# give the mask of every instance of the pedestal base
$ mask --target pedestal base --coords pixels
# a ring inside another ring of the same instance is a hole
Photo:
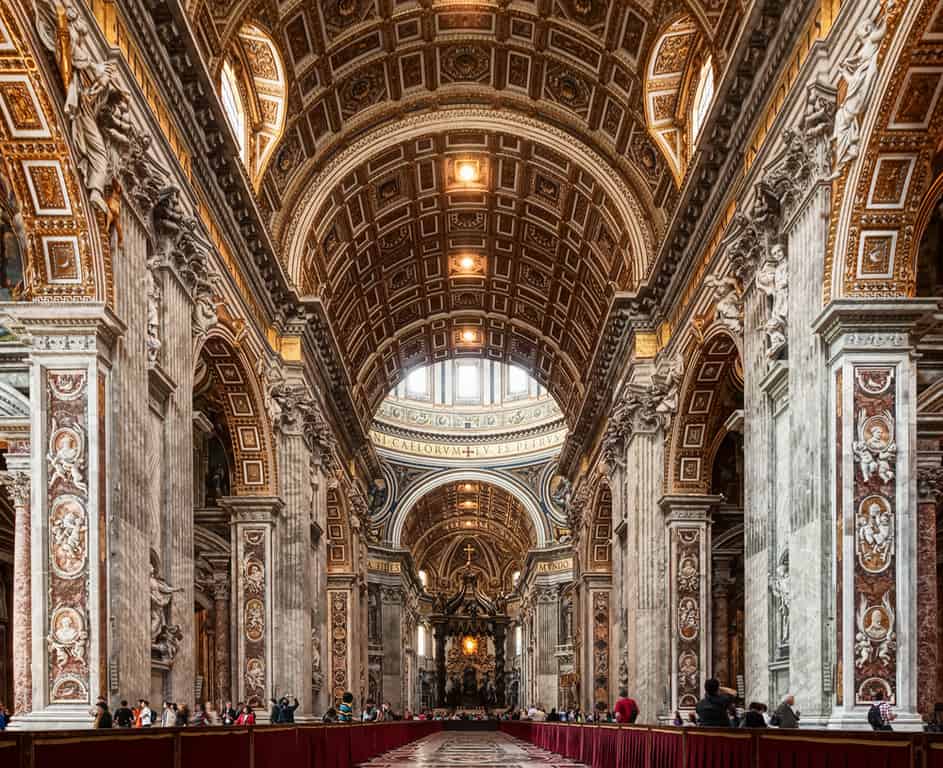
[[[91,728],[95,719],[90,713],[90,705],[59,705],[23,715],[17,715],[9,722],[8,731],[62,730]]]
[[[854,730],[871,731],[872,729],[867,720],[868,708],[858,708],[852,711],[844,710],[834,710],[826,725],[827,729],[844,730]],[[892,724],[893,731],[905,732],[922,731],[924,727],[924,722],[918,714],[905,712],[895,712],[896,717]]]

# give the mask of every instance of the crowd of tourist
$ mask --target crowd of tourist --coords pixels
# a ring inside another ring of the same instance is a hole
[[[125,699],[112,711],[104,698],[100,696],[93,711],[93,727],[98,729],[123,728],[227,726],[247,726],[256,724],[256,716],[253,707],[240,701],[235,706],[228,700],[218,710],[213,702],[206,702],[202,705],[196,705],[192,712],[186,704],[180,705],[174,702],[164,701],[160,713],[156,712],[147,700],[141,699],[132,708]],[[287,696],[278,700],[272,699],[269,721],[274,724],[294,723],[294,713],[300,704],[296,698],[290,703]]]
[[[760,702],[752,702],[745,706],[735,690],[721,686],[717,679],[708,679],[705,684],[704,696],[685,718],[676,710],[671,724],[678,727],[768,728],[799,729],[800,715],[794,695],[788,693],[775,710],[769,712],[767,705]],[[622,688],[612,710],[603,702],[598,702],[591,710],[585,711],[578,707],[559,710],[552,708],[548,713],[541,704],[508,711],[506,719],[545,722],[591,723],[596,722],[635,724],[640,714],[638,703]],[[873,730],[892,730],[891,724],[896,717],[890,705],[879,691],[868,711],[867,720]]]
[[[328,709],[322,718],[323,723],[379,722],[398,720],[479,720],[490,719],[580,723],[636,723],[641,713],[637,702],[622,688],[611,710],[604,701],[585,711],[578,706],[559,710],[552,708],[548,713],[541,703],[522,708],[512,707],[497,715],[486,709],[476,712],[424,709],[415,713],[407,709],[402,715],[396,714],[388,701],[379,706],[369,698],[359,714],[355,715],[353,693],[344,693],[338,706]],[[197,706],[191,712],[188,706],[164,700],[160,713],[154,710],[147,700],[141,699],[132,707],[125,699],[112,711],[105,699],[100,697],[92,711],[95,729],[121,728],[227,726],[256,725],[254,708],[247,703],[226,701],[218,710],[211,701]],[[721,686],[717,679],[708,679],[705,684],[704,696],[686,717],[676,710],[671,724],[679,726],[794,729],[799,727],[800,715],[794,695],[788,694],[772,712],[761,702],[744,703],[735,690]],[[875,731],[889,731],[896,717],[892,707],[879,690],[867,714],[867,722]],[[270,701],[269,722],[275,724],[294,724],[299,699],[284,696]],[[0,702],[0,731],[5,730],[11,719],[11,713]]]

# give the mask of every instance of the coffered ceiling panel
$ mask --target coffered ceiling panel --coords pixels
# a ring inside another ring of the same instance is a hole
[[[426,571],[430,577],[430,589],[448,590],[455,586],[456,576],[469,567],[485,576],[486,589],[493,593],[507,591],[513,586],[510,577],[515,570],[521,570],[528,551],[537,545],[536,534],[528,514],[519,501],[506,491],[486,483],[468,483],[460,482],[441,487],[424,496],[409,513],[402,534],[402,544],[410,550],[418,569]]]
[[[315,218],[316,228],[309,233],[308,252],[316,255],[305,268],[307,289],[325,299],[358,396],[368,416],[409,369],[449,357],[474,356],[514,362],[528,370],[553,393],[564,412],[572,415],[582,396],[581,372],[587,368],[615,291],[628,289],[634,280],[632,247],[624,223],[614,215],[611,202],[589,174],[567,157],[513,135],[457,130],[405,142],[370,158],[338,185]],[[465,170],[474,175],[474,182],[460,179]]]

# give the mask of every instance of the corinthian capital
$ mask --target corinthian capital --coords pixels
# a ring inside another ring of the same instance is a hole
[[[14,472],[0,472],[0,484],[6,487],[15,507],[28,507],[30,502],[30,478],[27,473],[20,471]]]
[[[943,466],[918,466],[917,475],[917,483],[918,497],[920,501],[939,503],[943,498]]]

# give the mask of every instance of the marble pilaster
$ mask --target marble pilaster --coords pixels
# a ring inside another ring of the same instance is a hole
[[[909,331],[917,320],[936,309],[936,301],[898,299],[871,300],[865,308],[860,300],[834,300],[815,323],[827,346],[832,387],[828,403],[834,440],[833,494],[836,618],[837,694],[829,722],[829,727],[866,728],[866,712],[876,690],[882,690],[896,708],[898,731],[919,727],[918,710],[917,597],[918,517],[908,511],[917,508],[916,421],[916,382]]]
[[[278,497],[221,497],[216,503],[230,514],[232,562],[231,571],[234,577],[234,592],[231,608],[234,617],[235,645],[232,653],[234,698],[248,703],[262,713],[267,712],[268,702],[275,694],[273,606],[274,602],[273,565],[274,536],[284,504]]]
[[[711,624],[710,599],[711,592],[710,571],[710,509],[721,501],[719,496],[676,495],[663,497],[659,503],[664,511],[668,542],[668,603],[670,614],[670,664],[671,710],[692,710],[702,694],[704,681],[709,677]],[[733,681],[725,680],[720,683],[731,687]]]
[[[13,502],[15,518],[14,523],[14,537],[12,643],[13,649],[29,649],[32,643],[31,608],[30,541],[31,537],[30,488],[31,480],[26,470],[29,464],[28,445],[27,441],[27,454],[21,457],[8,452],[6,459],[8,471],[0,475],[0,484],[5,486]],[[13,660],[14,698],[11,711],[16,715],[28,714],[32,709],[31,657],[30,653],[14,652]]]

